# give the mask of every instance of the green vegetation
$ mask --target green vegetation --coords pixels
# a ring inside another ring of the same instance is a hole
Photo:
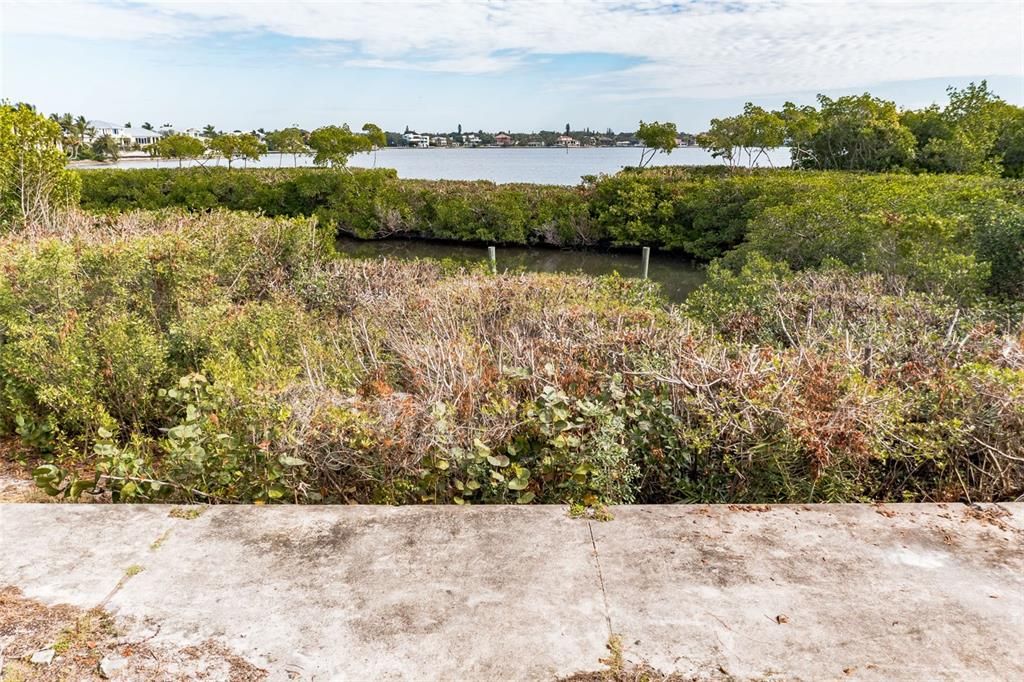
[[[58,211],[74,205],[78,201],[80,181],[77,175],[65,169],[66,157],[61,147],[61,129],[58,123],[45,118],[29,106],[23,104],[13,105],[0,101],[0,230],[27,221],[37,223],[50,224]]]
[[[226,160],[229,170],[234,159],[251,160],[258,160],[267,150],[266,146],[254,135],[250,133],[243,134],[230,134],[220,135],[210,141],[209,148],[212,153]],[[158,146],[157,152],[161,151]]]
[[[858,270],[904,276],[918,289],[946,293],[966,301],[983,292],[1012,296],[1021,290],[1021,183],[983,176],[929,176],[780,171],[731,172],[723,168],[685,169],[668,167],[590,179],[579,187],[399,180],[391,170],[266,169],[241,172],[215,168],[83,171],[82,207],[91,210],[184,207],[195,211],[220,207],[261,212],[271,216],[316,216],[320,224],[365,239],[400,236],[507,244],[596,245],[652,245],[706,262],[739,248],[729,256],[734,266],[752,249],[802,270],[832,259]]]
[[[270,151],[277,152],[282,155],[290,153],[293,157],[293,165],[297,166],[297,156],[300,154],[305,154],[309,153],[309,148],[306,143],[306,133],[296,126],[271,132],[266,135],[266,142]]]
[[[150,152],[155,156],[166,158],[177,159],[181,168],[182,161],[201,157],[207,148],[202,140],[183,134],[173,134],[165,137],[150,146]]]
[[[84,150],[86,138],[94,133],[84,116],[74,116],[68,112],[62,115],[51,114],[50,120],[59,125],[61,137],[60,142],[70,159],[77,159]]]
[[[641,152],[640,168],[646,167],[659,151],[669,155],[677,146],[678,132],[675,123],[661,123],[657,122],[647,123],[641,121],[636,136],[644,146]]]
[[[986,81],[959,90],[951,87],[947,90],[949,101],[945,107],[932,106],[918,110],[900,110],[895,103],[866,94],[833,99],[819,94],[817,108],[786,103],[780,111],[767,111],[748,102],[740,115],[712,120],[708,131],[696,137],[699,145],[732,166],[755,163],[770,148],[789,145],[793,164],[798,169],[882,171],[902,169],[916,172],[981,174],[1020,177],[1024,174],[1024,108],[1010,105],[988,90]]]
[[[370,151],[375,147],[384,145],[386,141],[383,131],[376,125],[368,123],[363,126],[363,134],[358,134],[351,131],[348,125],[322,127],[312,132],[309,137],[308,142],[314,153],[314,163],[319,166],[343,167],[354,153]]]
[[[573,513],[604,516],[604,504],[636,502],[739,502],[1006,500],[1024,495],[1024,204],[1021,181],[996,178],[990,150],[1007,132],[980,114],[983,91],[957,93],[954,110],[923,115],[911,140],[891,129],[893,109],[863,98],[822,103],[829,113],[785,108],[785,125],[813,131],[795,153],[821,160],[814,136],[828,134],[864,159],[928,158],[977,173],[931,175],[667,168],[628,171],[569,187],[399,180],[392,171],[214,169],[66,172],[58,125],[24,106],[0,108],[0,274],[0,435],[37,460],[33,478],[48,494],[70,498],[107,491],[114,501],[469,503],[568,502]],[[710,261],[708,282],[681,306],[668,305],[650,281],[559,275],[502,275],[447,263],[364,261],[340,258],[332,246],[339,231],[367,238],[397,235],[502,243],[649,245]],[[324,163],[341,166],[354,139],[379,140],[380,132],[367,125],[365,137],[338,127],[317,143]],[[221,135],[214,139],[227,159],[248,155],[243,136]],[[849,116],[881,126],[862,139],[832,124]],[[748,107],[747,132],[774,129],[770,113]],[[742,145],[750,159],[758,155],[759,131]],[[68,209],[81,179],[83,212]]]
[[[322,127],[310,132],[293,127],[267,133],[263,142],[255,133],[242,133],[228,134],[207,130],[208,142],[183,134],[170,135],[151,145],[150,150],[153,155],[166,158],[178,159],[180,168],[182,160],[198,158],[208,151],[215,156],[225,159],[230,170],[235,160],[257,160],[269,150],[294,156],[313,151],[315,164],[319,166],[343,167],[352,154],[368,151],[386,144],[386,136],[376,124],[368,123],[363,126],[361,134],[352,132],[348,125]]]
[[[117,500],[444,502],[603,502],[1011,499],[1024,491],[1024,355],[1020,311],[980,298],[969,308],[932,286],[918,292],[907,273],[863,274],[832,259],[800,272],[750,251],[736,269],[714,265],[708,284],[681,307],[667,306],[647,281],[553,275],[496,276],[427,262],[401,263],[339,259],[313,220],[273,218],[218,211],[202,215],[164,211],[115,217],[68,215],[58,227],[29,227],[0,241],[0,427],[43,458],[35,477],[52,494],[72,496],[104,488]]]

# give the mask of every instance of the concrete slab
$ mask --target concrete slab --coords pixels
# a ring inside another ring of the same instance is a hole
[[[609,637],[588,525],[568,518],[564,510],[539,507],[464,508],[454,507],[279,507],[273,508],[215,507],[193,520],[180,521],[140,574],[124,585],[107,606],[118,615],[160,623],[160,638],[188,645],[212,636],[261,668],[318,680],[437,680],[550,679],[575,670],[597,668]]]
[[[549,680],[578,671],[600,670],[610,634],[620,636],[628,659],[698,679],[1024,680],[1024,530],[1019,526],[1024,504],[969,508],[962,505],[711,506],[616,507],[610,522],[569,519],[564,507],[210,507],[194,518],[165,506],[61,505],[0,505],[0,583],[44,601],[90,607],[102,602],[117,618],[125,639],[171,653],[169,677],[189,677],[204,646],[221,661],[250,663],[267,671],[270,679],[335,680]]]
[[[107,597],[130,568],[146,559],[150,544],[172,525],[166,508],[141,506],[74,505],[54,504],[0,504],[0,586],[15,585],[21,587],[26,596],[49,602],[58,601],[85,608],[98,605]]]
[[[1024,504],[1001,504],[997,505],[988,505],[996,508],[1001,512],[1005,512],[1005,518],[1008,523],[1021,530],[1024,531]]]
[[[967,507],[955,505],[834,505],[754,507],[616,507],[614,521],[593,525],[613,629],[622,636],[628,653],[661,669],[695,676],[714,669],[739,679],[990,680],[1024,678],[1024,536],[1018,529],[968,513]]]

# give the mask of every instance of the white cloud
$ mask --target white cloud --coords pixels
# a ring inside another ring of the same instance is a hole
[[[592,0],[559,3],[539,0],[460,2],[176,2],[172,0],[107,3],[80,1],[54,3],[6,3],[0,10],[4,32],[128,40],[187,39],[218,33],[272,34],[317,41],[295,52],[311,59],[333,59],[350,66],[483,74],[515,69],[530,56],[590,53],[610,54],[641,60],[640,65],[583,81],[623,96],[726,97],[866,86],[876,82],[974,76],[1024,76],[1024,3],[1017,0],[961,2],[835,0],[831,2],[772,1],[768,2],[611,2]]]

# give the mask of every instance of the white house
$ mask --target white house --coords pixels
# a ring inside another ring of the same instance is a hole
[[[556,141],[556,146],[575,147],[580,147],[580,142],[574,138],[569,136],[564,135],[560,135]]]
[[[162,137],[159,132],[141,128],[127,127],[106,121],[98,120],[92,120],[87,123],[93,131],[92,137],[88,141],[90,142],[98,138],[108,135],[116,140],[121,148],[130,148],[135,146],[144,147],[157,141]]]
[[[404,133],[403,138],[409,146],[415,147],[426,148],[430,146],[430,135],[422,135],[414,132]]]
[[[157,131],[160,137],[166,137],[172,135],[182,135],[198,139],[206,139],[206,136],[204,135],[202,130],[195,128],[189,128],[182,130],[167,126],[163,126]]]
[[[126,128],[122,129],[122,139],[129,141],[127,146],[134,146],[145,147],[159,140],[162,136],[159,132],[142,128],[136,128]]]
[[[445,147],[449,146],[449,139],[444,136],[435,136],[431,138],[431,145],[437,147]]]
[[[97,120],[90,120],[87,125],[92,129],[93,133],[92,139],[108,135],[112,137],[119,137],[121,132],[125,127],[105,121]]]

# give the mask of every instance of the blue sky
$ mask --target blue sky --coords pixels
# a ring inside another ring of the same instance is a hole
[[[67,111],[109,121],[197,126],[211,123],[224,130],[374,121],[389,129],[452,130],[460,123],[466,130],[593,128],[635,129],[638,120],[674,120],[683,130],[702,131],[711,117],[734,113],[748,100],[774,107],[786,100],[811,103],[817,91],[834,96],[868,91],[913,107],[944,100],[945,87],[984,78],[1006,100],[1024,105],[1024,1],[963,2],[865,1],[802,2],[797,0],[660,2],[501,0],[450,2],[89,2],[7,2],[0,3],[0,97],[34,103],[44,112]]]

